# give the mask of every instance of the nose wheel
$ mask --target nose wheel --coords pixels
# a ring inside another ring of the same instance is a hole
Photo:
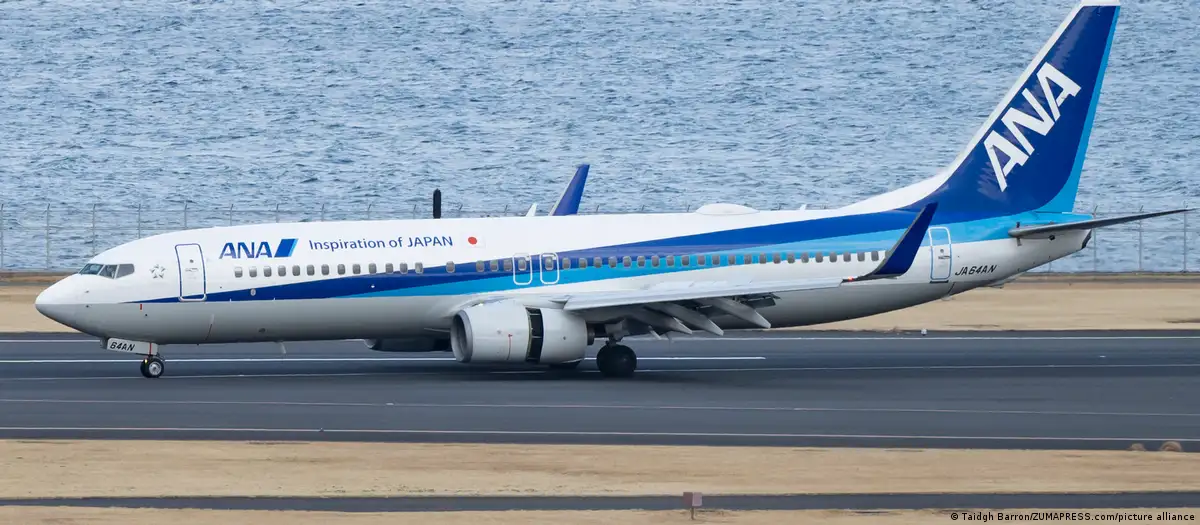
[[[152,356],[148,356],[142,361],[140,369],[141,373],[144,377],[153,379],[161,376],[165,370],[165,364],[163,360],[156,355]]]
[[[597,354],[596,362],[601,374],[607,377],[629,377],[633,375],[637,365],[637,358],[635,352],[630,348],[626,346],[617,344],[618,345],[607,345],[601,348]]]

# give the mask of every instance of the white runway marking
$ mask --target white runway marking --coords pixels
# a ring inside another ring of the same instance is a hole
[[[274,363],[299,362],[457,362],[453,357],[425,358],[409,357],[401,358],[345,357],[329,358],[189,358],[165,359],[169,363],[242,363],[251,362]],[[141,356],[135,356],[128,359],[72,359],[0,360],[0,364],[111,364],[118,363],[127,365],[138,360]],[[720,361],[765,360],[764,356],[670,356],[666,357],[639,357],[638,361]],[[590,357],[584,359],[591,362],[595,359]]]
[[[1131,364],[1001,365],[956,365],[922,366],[836,367],[770,367],[748,368],[695,368],[673,369],[638,369],[637,374],[650,374],[736,372],[864,371],[947,370],[1040,369],[1125,369],[1148,368],[1200,368],[1200,363],[1175,363],[1171,364]],[[157,380],[257,378],[342,377],[365,376],[443,376],[450,380],[456,377],[445,371],[435,372],[419,372],[396,371],[388,372],[336,373],[230,374],[165,375]],[[87,377],[71,376],[0,378],[0,382],[37,381],[146,380],[138,375],[123,376],[95,376]],[[536,370],[476,370],[472,373],[500,375],[548,374],[556,371]],[[598,370],[584,370],[568,371],[567,374],[599,374]],[[131,361],[119,361],[127,365]]]
[[[282,401],[169,400],[108,400],[86,399],[0,399],[0,404],[60,404],[167,405],[200,405],[330,407],[400,408],[473,409],[599,410],[706,411],[789,412],[913,413],[1057,416],[1134,417],[1157,417],[1190,418],[1200,417],[1200,413],[1157,413],[1017,410],[918,408],[848,408],[826,407],[764,407],[661,405],[624,405],[570,404],[516,404],[360,402]]]
[[[8,426],[0,428],[0,432],[104,432],[159,433],[207,432],[236,434],[262,433],[412,435],[509,436],[644,437],[686,438],[690,437],[772,439],[784,438],[801,439],[825,438],[834,439],[892,440],[952,440],[1061,441],[1155,441],[1200,442],[1200,438],[1126,436],[1108,437],[1082,436],[967,436],[931,435],[846,434],[681,432],[566,431],[455,430],[374,429],[284,428],[176,427],[41,427]]]

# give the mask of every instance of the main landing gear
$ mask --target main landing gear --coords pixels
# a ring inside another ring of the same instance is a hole
[[[637,366],[637,357],[633,350],[626,346],[618,344],[607,344],[599,350],[596,359],[597,365],[603,376],[610,377],[628,377],[632,376]]]
[[[153,379],[161,376],[165,370],[165,363],[163,359],[157,355],[151,355],[145,357],[141,363],[140,371],[144,377]]]

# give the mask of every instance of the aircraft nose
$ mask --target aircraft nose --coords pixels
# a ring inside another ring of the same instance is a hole
[[[53,320],[72,327],[72,313],[74,309],[74,295],[71,284],[65,280],[56,283],[43,290],[35,299],[35,307],[39,313]]]

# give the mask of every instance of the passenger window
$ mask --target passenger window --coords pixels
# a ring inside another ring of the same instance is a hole
[[[828,261],[831,263],[836,263],[838,258],[838,253],[836,252],[832,252],[829,254]]]
[[[345,265],[343,264],[338,264],[337,269],[338,274],[340,275],[344,275],[346,270]]]
[[[311,276],[315,275],[315,269],[314,265],[307,265],[306,269],[307,271],[307,275]]]
[[[608,258],[609,268],[613,268],[617,267],[617,259],[615,256],[611,256]]]
[[[624,256],[622,259],[622,263],[624,267],[628,267],[627,268],[631,266],[632,260],[630,256]]]
[[[526,271],[528,262],[526,258],[522,257],[517,259],[517,269],[520,271]]]
[[[660,260],[659,256],[655,255],[651,257],[651,266],[657,268],[660,264]]]
[[[241,278],[243,275],[243,269],[240,267],[234,267],[234,274],[236,278]]]
[[[543,269],[547,270],[551,270],[551,271],[555,269],[555,258],[549,258],[543,257],[541,261]]]
[[[119,264],[115,276],[116,278],[120,278],[127,275],[134,273],[134,265],[130,264]]]
[[[477,272],[481,273],[485,271],[485,265],[483,261],[477,261],[475,265],[476,271]]]
[[[490,270],[493,271],[498,271],[499,269],[499,262],[496,260],[491,260],[489,263]]]
[[[394,273],[394,264],[392,263],[385,263],[384,269],[384,273]]]
[[[878,261],[879,259],[879,252],[873,250],[871,253],[871,257],[872,261]]]
[[[794,252],[788,252],[787,257],[787,262],[790,264],[794,264],[796,260]]]
[[[866,253],[864,252],[857,252],[857,257],[859,262],[861,262],[865,261],[866,257]]]
[[[842,258],[843,262],[850,262],[852,257],[852,256],[851,252],[844,252]]]
[[[562,259],[562,269],[566,270],[571,268],[571,261],[569,257],[567,257]]]
[[[640,267],[645,267],[646,260],[644,256],[639,255],[637,258],[637,265],[640,269]]]
[[[263,271],[263,276],[266,277],[271,277],[272,275],[272,267],[268,266],[264,266]]]
[[[513,270],[513,266],[512,261],[511,259],[505,259],[503,262],[503,268],[505,272],[509,272]]]
[[[665,258],[665,262],[667,267],[671,267],[675,266],[675,264],[676,256],[666,256]]]
[[[776,264],[782,263],[781,262],[781,254],[779,253],[774,253],[772,257],[772,262]]]
[[[810,256],[808,252],[803,252],[801,255],[801,262],[804,263],[808,263],[810,258]]]
[[[399,264],[399,272],[402,274],[407,274],[408,272],[408,264],[405,262],[403,262]]]
[[[277,267],[277,275],[281,277],[286,276],[287,276],[287,268],[288,267],[281,265]]]
[[[296,276],[300,276],[301,274],[301,269],[299,265],[294,265],[292,268],[292,275]]]
[[[248,268],[248,276],[252,278],[257,277],[257,267],[253,266]]]
[[[423,274],[423,263],[419,262],[418,262],[414,264],[414,271],[419,274]]]
[[[357,275],[361,273],[361,268],[360,264],[356,263],[355,263],[353,264],[352,265],[351,270],[354,275]]]
[[[823,261],[823,252],[818,252],[816,253],[815,262],[819,263]]]
[[[321,274],[324,275],[329,275],[330,271],[328,264],[323,264],[321,267]]]
[[[368,266],[368,273],[371,274],[376,274],[377,272],[377,267],[376,263],[370,263]]]
[[[760,264],[766,264],[768,261],[768,254],[763,253],[765,254],[761,254],[759,261]]]
[[[455,263],[452,261],[448,261],[446,264],[446,269],[447,273],[454,273],[455,269]]]
[[[578,267],[582,269],[587,268],[588,266],[588,261],[585,257],[582,257],[578,258]]]
[[[680,266],[689,266],[690,260],[692,256],[688,255],[684,255],[683,257],[682,255],[680,262]]]

